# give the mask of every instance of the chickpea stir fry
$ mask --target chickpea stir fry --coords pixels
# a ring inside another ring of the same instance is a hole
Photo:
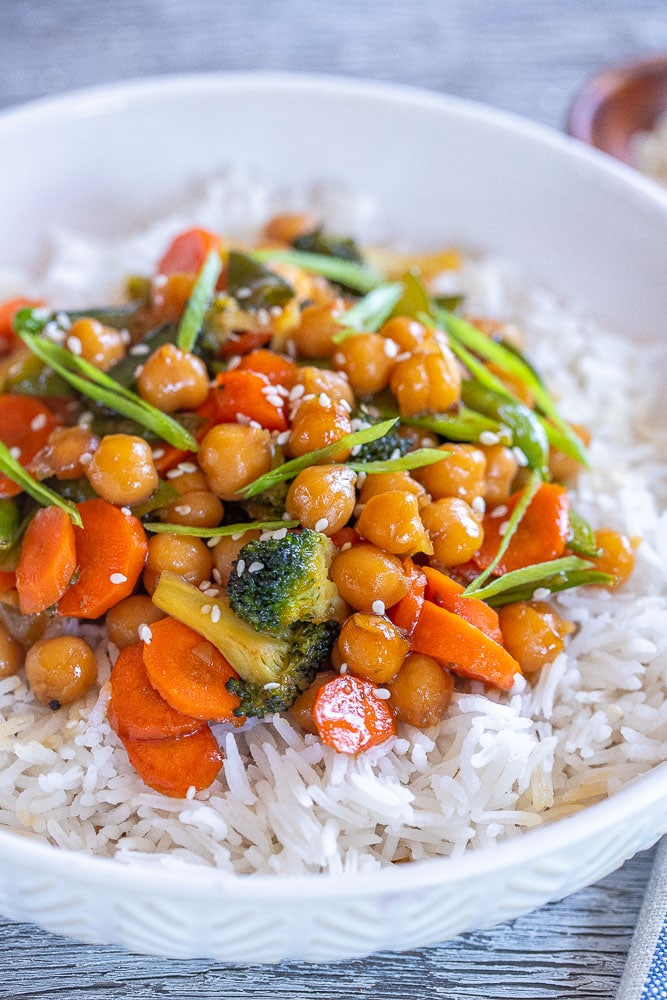
[[[573,586],[620,586],[633,569],[633,545],[613,529],[594,530],[572,507],[568,486],[588,462],[586,429],[566,423],[506,324],[466,314],[464,299],[443,299],[432,291],[435,275],[459,267],[455,251],[407,259],[385,254],[380,274],[350,238],[331,235],[307,215],[280,215],[268,221],[260,247],[239,250],[205,229],[190,229],[174,238],[150,278],[131,278],[127,306],[66,314],[27,299],[0,305],[0,679],[23,670],[36,699],[55,710],[73,704],[98,682],[94,650],[76,632],[75,621],[101,621],[118,655],[110,681],[109,721],[146,784],[175,797],[211,785],[223,760],[210,723],[238,724],[279,711],[342,753],[358,753],[395,735],[398,723],[428,729],[444,718],[456,687],[474,680],[508,691],[519,672],[531,677],[560,654],[572,629],[548,598]]]

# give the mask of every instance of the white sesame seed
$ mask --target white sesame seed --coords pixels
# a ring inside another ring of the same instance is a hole
[[[494,432],[486,430],[480,433],[479,438],[479,442],[484,445],[494,445],[499,443],[500,439],[498,435]]]
[[[239,559],[237,563],[236,571],[238,577],[242,576],[245,570],[246,563],[244,559]]]
[[[174,508],[174,511],[178,514],[182,516],[186,516],[192,513],[192,509],[190,505],[185,504],[183,505],[179,505]]]
[[[214,587],[210,587],[204,592],[206,597],[219,597],[219,589]]]
[[[210,614],[212,609],[212,605],[208,604],[205,604],[200,607],[200,613],[205,616],[209,615]]]
[[[207,590],[211,585],[211,581],[209,580],[205,580],[199,584],[199,588],[202,592],[203,591]]]
[[[60,311],[56,316],[56,321],[60,327],[64,330],[69,330],[71,327],[71,321],[69,317],[66,312]]]
[[[261,423],[256,420],[252,419],[251,418],[248,422],[248,426],[255,429],[262,429],[262,427]]]
[[[256,313],[256,318],[259,325],[264,327],[270,324],[270,315],[267,309],[263,308],[259,308]]]
[[[524,468],[528,465],[528,460],[524,452],[517,446],[515,446],[511,449],[518,466]]]
[[[152,632],[150,628],[147,624],[141,624],[138,629],[138,635],[139,639],[147,645],[151,644],[152,638]]]
[[[397,355],[395,359],[397,362],[401,362],[407,360],[411,358],[411,354],[408,350]]]
[[[390,456],[390,460],[397,460],[402,457],[400,449],[397,446],[392,452]]]
[[[241,540],[244,536],[245,535],[245,531],[241,531],[235,533],[230,536],[233,541],[237,541]]]
[[[339,672],[342,676],[348,672],[348,664],[345,662],[340,663]]]
[[[281,515],[281,520],[287,520],[287,521],[291,520],[290,514],[286,511]]]
[[[168,282],[168,276],[165,274],[158,273],[160,274],[155,275],[153,279],[153,288],[162,288],[166,286]]]
[[[551,589],[544,587],[538,588],[533,592],[533,599],[539,601],[546,600],[551,594]]]
[[[326,531],[329,526],[329,522],[327,518],[320,518],[315,524],[315,531],[322,532]]]
[[[377,598],[372,604],[372,610],[375,614],[380,615],[385,615],[385,605],[383,601]]]
[[[505,535],[509,527],[509,520],[502,522],[499,526],[498,530],[498,534],[502,537]]]
[[[396,358],[400,352],[400,348],[398,344],[390,338],[386,338],[384,342],[383,349],[386,356],[390,358]]]
[[[474,510],[479,514],[484,514],[486,509],[486,504],[484,498],[480,496],[476,496],[472,501],[471,505]]]
[[[280,685],[278,682],[268,682],[263,685],[263,689],[267,691],[271,691],[279,689]]]
[[[37,431],[45,427],[47,420],[46,414],[40,413],[34,417],[30,423],[30,429],[33,431]]]
[[[213,580],[218,584],[222,584],[222,577],[220,572],[215,566],[212,571]],[[217,543],[217,538],[216,541]]]
[[[190,785],[187,790],[185,798],[189,800],[193,800],[196,793],[196,786]]]
[[[221,617],[221,611],[219,605],[213,605],[210,616],[211,620],[214,624],[219,622]]]
[[[131,342],[131,337],[128,329],[121,329],[119,332],[120,339],[125,346],[129,345]]]
[[[270,307],[269,311],[272,316],[276,317],[281,316],[284,310],[280,305],[275,305]]]
[[[150,348],[148,344],[142,343],[137,343],[130,348],[128,352],[130,356],[144,356],[150,354]]]
[[[232,355],[229,359],[227,363],[227,369],[228,371],[236,369],[240,365],[241,361],[241,355]]]
[[[166,472],[166,479],[171,480],[178,478],[183,475],[183,471],[178,467],[177,467]]]
[[[119,572],[111,574],[109,578],[110,582],[115,585],[123,584],[127,582],[127,576]]]
[[[347,413],[352,413],[352,407],[349,402],[345,399],[339,400],[337,405]]]
[[[502,505],[498,505],[491,510],[489,516],[493,518],[501,518],[505,516],[508,512],[508,507],[504,504],[500,504]]]
[[[128,516],[132,516],[132,512],[131,508],[127,506],[123,506],[122,508],[121,506],[121,511],[124,515]]]
[[[294,402],[299,399],[304,395],[305,388],[302,384],[298,383],[292,389],[289,395],[290,402]]]
[[[349,542],[345,542],[341,547],[341,552],[347,551],[352,548],[352,543],[348,541]]]
[[[165,456],[165,450],[162,448],[157,448],[152,451],[152,455],[154,460],[158,460]]]
[[[191,462],[181,462],[177,467],[184,473],[193,473],[197,471],[197,465]]]
[[[80,414],[77,422],[79,426],[85,426],[91,424],[94,418],[92,413],[89,411],[85,411]]]
[[[209,548],[215,548],[219,541],[219,538],[214,536],[207,539],[206,543]]]
[[[8,449],[11,457],[18,461],[21,456],[21,448],[17,446],[13,446]]]
[[[290,431],[288,430],[278,434],[276,438],[276,442],[279,446],[283,446],[289,441],[290,435]]]
[[[92,460],[93,455],[89,452],[83,451],[79,457],[79,461],[81,465],[85,466],[89,464]]]
[[[252,290],[246,286],[237,289],[235,296],[236,300],[250,298],[252,294]]]
[[[279,528],[273,532],[273,537],[277,540],[281,540],[285,538],[287,534],[287,528]]]
[[[74,336],[69,336],[66,341],[66,345],[72,354],[79,356],[82,354],[83,347],[81,341],[78,337]]]
[[[374,696],[381,700],[386,700],[390,698],[391,694],[388,689],[379,687],[379,688],[374,689]]]
[[[264,564],[260,561],[253,561],[248,568],[248,572],[252,574],[260,571],[264,568]]]
[[[319,395],[318,399],[321,406],[327,408],[331,406],[332,402],[331,397],[327,393],[323,391]]]
[[[346,358],[343,352],[336,352],[333,357],[333,361],[334,365],[342,367],[345,363]]]

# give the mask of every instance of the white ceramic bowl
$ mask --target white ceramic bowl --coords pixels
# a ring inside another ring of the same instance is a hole
[[[376,196],[380,213],[417,244],[438,245],[446,235],[502,254],[629,337],[662,335],[667,307],[664,254],[667,243],[667,199],[656,186],[569,139],[497,111],[417,91],[330,79],[253,74],[177,78],[120,85],[45,101],[0,114],[0,216],[4,238],[0,243],[0,266],[35,266],[44,247],[44,234],[57,222],[91,234],[122,234],[154,215],[195,181],[231,163],[261,168],[265,179],[281,184],[335,181]],[[667,831],[667,765],[660,765],[612,798],[572,817],[461,859],[421,862],[354,877],[238,878],[205,868],[166,871],[75,854],[0,831],[0,912],[90,942],[119,943],[134,951],[184,958],[206,956],[222,961],[271,962],[290,957],[324,961],[364,955],[379,949],[406,949],[438,942],[465,930],[509,919],[599,879]]]

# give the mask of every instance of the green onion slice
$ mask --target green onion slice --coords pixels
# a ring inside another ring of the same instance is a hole
[[[254,250],[250,255],[259,261],[282,263],[293,265],[307,272],[320,275],[331,281],[341,284],[362,294],[369,292],[383,281],[382,275],[361,264],[330,256],[295,250],[267,250]]]
[[[222,267],[220,255],[217,250],[212,250],[205,259],[194,285],[189,299],[179,325],[177,336],[177,345],[182,351],[192,352],[203,323],[205,314],[215,289]]]
[[[218,538],[244,534],[251,531],[272,531],[284,528],[288,529],[298,527],[301,522],[294,520],[281,520],[279,521],[249,522],[221,526],[213,528],[209,528],[157,522],[148,522],[143,525],[146,530],[153,533],[165,533],[206,538]]]
[[[559,574],[571,572],[575,570],[586,570],[591,568],[591,563],[576,556],[568,556],[562,558],[534,564],[509,572],[485,585],[475,590],[474,595],[464,592],[463,596],[473,596],[477,599],[485,600],[516,588],[521,587],[532,596],[533,591],[542,587],[547,587],[547,581]]]
[[[31,476],[23,466],[12,456],[10,451],[4,443],[0,440],[0,471],[14,482],[43,506],[56,506],[64,510],[76,526],[82,527],[83,523],[79,513],[75,506],[62,498],[55,492]]]
[[[240,491],[244,498],[249,498],[275,486],[279,483],[294,478],[301,471],[311,466],[335,457],[339,452],[374,441],[388,433],[391,428],[397,423],[397,417],[346,435],[337,441],[323,448],[317,449],[284,463],[255,480]]]
[[[371,290],[350,309],[337,318],[337,322],[344,328],[332,336],[333,343],[338,344],[360,332],[376,332],[391,315],[396,304],[401,298],[403,294],[403,285],[397,282],[378,286]]]
[[[351,459],[346,461],[346,465],[355,471],[372,474],[416,469],[430,465],[442,460],[448,456],[449,452],[443,450],[430,448],[420,448],[394,459],[364,462],[356,462]]]

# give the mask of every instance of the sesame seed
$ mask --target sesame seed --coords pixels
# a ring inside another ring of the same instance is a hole
[[[390,358],[396,358],[400,351],[400,347],[396,342],[389,338],[384,341],[383,349],[386,356]]]
[[[196,786],[190,785],[188,788],[185,796],[187,800],[193,800],[196,793]]]
[[[125,329],[121,329],[119,332],[120,339],[125,346],[129,345],[131,342],[131,338],[129,330]]]
[[[505,535],[509,527],[509,520],[502,522],[499,526],[498,530],[498,534],[502,537]]]
[[[327,518],[320,518],[315,524],[315,531],[322,532],[326,531],[329,526],[329,522]]]
[[[184,473],[193,473],[197,471],[197,465],[191,462],[181,462],[177,467]]]
[[[341,352],[336,352],[333,357],[333,361],[334,365],[339,366],[343,366],[345,363],[345,355]]]
[[[262,427],[261,423],[256,420],[250,419],[248,423],[248,426],[255,429],[262,429]]]
[[[184,505],[179,505],[174,508],[174,511],[178,514],[182,516],[186,516],[192,513],[192,507],[186,504]]]
[[[92,460],[93,455],[89,452],[83,451],[79,457],[79,461],[81,465],[85,466],[89,464]]]
[[[153,284],[154,288],[162,288],[166,286],[168,282],[168,276],[165,274],[158,273],[160,274],[155,275],[153,279]]]
[[[214,624],[219,622],[221,617],[221,611],[219,605],[213,605],[210,616],[211,620]]]
[[[264,568],[264,564],[260,561],[253,561],[248,568],[248,572],[252,574],[260,571]]]
[[[56,316],[56,321],[60,327],[64,330],[69,330],[71,327],[71,321],[67,313],[60,311]]]
[[[279,528],[273,532],[273,537],[277,540],[281,540],[285,538],[287,534],[287,528]]]
[[[401,362],[407,360],[411,358],[411,354],[408,350],[397,355],[395,359],[397,362]]]
[[[299,383],[294,386],[291,391],[289,397],[290,401],[294,402],[299,399],[304,395],[305,389],[303,385]]]
[[[8,449],[11,457],[18,461],[21,456],[21,448],[17,446],[13,446]]]
[[[80,414],[77,422],[79,426],[85,426],[92,423],[93,419],[94,419],[93,414],[89,411],[85,411]]]
[[[138,633],[139,639],[147,645],[151,644],[152,638],[152,632],[149,626],[145,623],[140,625],[138,629]]]
[[[204,592],[206,597],[219,597],[219,589],[214,587],[210,587]]]
[[[534,600],[546,600],[551,594],[551,589],[544,587],[535,589],[532,596]]]
[[[127,577],[123,574],[119,572],[111,574],[109,578],[110,582],[115,585],[123,584],[127,582]]]
[[[348,541],[344,543],[341,547],[341,551],[343,552],[347,551],[352,548],[352,543]]]
[[[352,407],[349,402],[345,399],[338,400],[338,406],[346,412],[351,414],[352,410]]]
[[[276,438],[276,442],[279,446],[283,446],[289,441],[290,435],[290,431],[287,430],[278,434]]]
[[[479,442],[484,445],[493,445],[499,443],[500,439],[497,433],[491,431],[485,430],[480,433],[479,438]]]
[[[523,468],[528,465],[528,460],[524,452],[517,446],[515,446],[511,449],[518,466]]]
[[[270,316],[268,310],[264,308],[259,308],[256,313],[256,318],[259,325],[264,327],[268,325],[270,321]]]
[[[479,514],[484,514],[486,509],[486,504],[484,498],[480,496],[476,496],[473,500],[471,504],[472,508]]]
[[[495,518],[501,518],[505,516],[508,512],[508,508],[504,503],[493,508],[490,512],[490,517]]]
[[[278,682],[268,682],[263,685],[263,689],[267,691],[271,691],[279,689],[280,685]]]
[[[250,298],[252,294],[252,290],[246,286],[244,286],[236,290],[235,297],[237,299],[245,299]]]
[[[390,698],[391,694],[388,689],[379,687],[375,689],[373,693],[378,699],[382,700],[386,700]]]
[[[128,353],[132,356],[144,356],[149,354],[150,350],[149,345],[143,343],[139,343],[134,345],[130,348]]]
[[[234,370],[240,365],[241,361],[241,355],[232,355],[229,359],[227,365],[227,370]]]
[[[205,604],[201,606],[200,611],[201,614],[206,616],[210,614],[212,609],[212,605],[208,604]]]
[[[46,414],[40,413],[34,417],[30,423],[30,429],[33,431],[37,431],[45,427],[47,420]]]
[[[269,311],[272,316],[276,317],[281,316],[284,310],[280,305],[275,305],[270,307]]]
[[[244,559],[239,559],[237,565],[236,570],[239,577],[243,575],[245,568],[246,564]]]
[[[122,508],[121,506],[121,511],[124,515],[128,516],[132,516],[132,512],[131,508],[127,506],[123,506]]]
[[[402,457],[401,456],[401,452],[399,448],[395,448],[392,452],[390,456],[390,460],[397,460]]]
[[[220,571],[214,567],[212,571],[213,580],[218,584],[222,584],[222,577]]]
[[[178,478],[183,475],[183,471],[178,467],[177,467],[166,472],[166,479],[171,480]]]
[[[237,541],[241,540],[244,536],[245,535],[245,531],[241,531],[235,533],[230,536],[233,541]]]
[[[383,601],[377,598],[372,604],[372,610],[375,614],[380,615],[385,615],[385,605]]]
[[[211,581],[210,580],[206,580],[199,584],[199,588],[202,592],[203,591],[207,590],[211,585]]]
[[[319,395],[318,399],[321,406],[327,408],[332,405],[332,401],[330,397],[327,393],[323,391]]]
[[[77,337],[73,336],[69,336],[66,341],[66,345],[70,352],[79,357],[82,353],[83,348],[81,340]]]
[[[339,672],[342,676],[348,672],[348,664],[345,662],[340,663]]]
[[[291,520],[290,514],[286,511],[281,515],[281,520],[287,520],[287,521]]]
[[[219,541],[219,538],[214,536],[207,539],[206,544],[209,548],[215,548]]]
[[[152,451],[152,455],[154,460],[158,460],[165,456],[165,450],[162,448],[157,448]]]

